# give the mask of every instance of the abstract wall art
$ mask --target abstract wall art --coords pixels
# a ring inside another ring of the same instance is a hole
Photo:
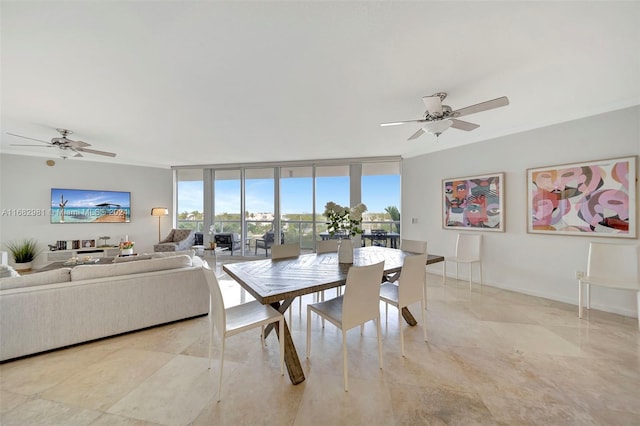
[[[444,179],[442,183],[443,197],[443,228],[448,229],[462,229],[504,232],[504,173],[492,174],[468,177]]]
[[[543,167],[527,170],[528,213],[527,232],[532,233],[628,238],[636,238],[637,217],[636,212],[637,203],[636,198],[636,156]]]

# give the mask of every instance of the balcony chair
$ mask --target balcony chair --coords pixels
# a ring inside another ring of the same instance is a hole
[[[372,228],[371,233],[372,246],[387,247],[387,231],[378,229],[374,230]]]
[[[195,234],[193,230],[187,229],[172,229],[166,238],[154,245],[154,252],[169,252],[186,250],[190,250],[194,244],[195,240]]]
[[[456,279],[458,279],[458,263],[467,263],[469,266],[469,285],[471,290],[472,280],[472,267],[474,263],[478,263],[479,269],[480,285],[483,285],[482,271],[481,244],[482,236],[480,235],[458,234],[456,246],[456,252],[455,256],[445,257],[445,262],[443,262],[443,283],[445,283],[446,277],[446,261],[454,262],[456,265]]]
[[[400,334],[401,350],[402,357],[405,357],[404,344],[402,308],[404,308],[415,302],[420,302],[424,341],[427,342],[427,335],[425,318],[426,298],[424,290],[426,287],[426,268],[427,252],[420,254],[405,257],[398,281],[391,283],[387,282],[382,285],[380,291],[380,298],[385,304],[385,312],[386,320],[388,320],[388,307],[390,304],[394,306],[398,309],[398,322]]]
[[[589,250],[586,275],[578,279],[578,310],[579,318],[583,317],[583,285],[586,285],[586,307],[590,310],[590,286],[593,285],[615,289],[634,291],[637,297],[638,317],[638,326],[640,330],[640,273],[639,268],[640,246],[603,243],[590,243]]]
[[[258,248],[265,249],[265,257],[268,257],[268,253],[270,248],[274,245],[275,241],[275,236],[273,231],[268,231],[260,238],[256,239],[255,251],[255,255],[257,255]],[[281,239],[280,243],[284,245],[284,232],[281,232]]]
[[[376,323],[378,347],[379,369],[383,369],[383,361],[382,354],[379,300],[380,290],[380,282],[384,268],[384,261],[376,264],[359,267],[350,267],[348,271],[344,295],[322,302],[307,305],[307,320],[306,357],[310,358],[311,340],[311,311],[332,323],[342,331],[343,367],[344,385],[345,391],[348,391],[347,348],[347,331],[361,325],[361,335],[363,324],[373,319]]]
[[[211,369],[214,334],[217,334],[220,346],[220,360],[218,380],[217,402],[221,400],[221,390],[226,338],[258,327],[262,328],[261,339],[262,347],[264,347],[264,326],[278,321],[278,331],[280,351],[280,374],[284,376],[284,316],[270,305],[264,305],[256,301],[235,306],[225,309],[223,298],[217,278],[212,270],[207,266],[202,266],[210,292],[210,298],[209,321],[210,325],[209,356],[209,369]]]
[[[225,233],[216,233],[214,237],[215,242],[217,247],[223,248],[227,248],[232,256],[235,250],[239,250],[241,247],[241,235],[238,233],[223,232]]]

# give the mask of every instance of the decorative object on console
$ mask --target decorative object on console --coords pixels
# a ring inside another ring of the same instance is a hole
[[[50,221],[55,224],[66,223],[130,223],[130,192],[51,188],[51,208]]]
[[[504,208],[505,204],[503,187],[504,183],[504,172],[486,175],[456,178],[443,179],[442,183],[443,199],[443,229],[459,229],[504,232]]]
[[[151,209],[151,215],[153,216],[157,216],[158,218],[158,240],[160,243],[161,239],[161,218],[162,216],[166,216],[170,213],[168,213],[168,209],[164,207],[155,207]]]
[[[135,244],[135,242],[129,241],[124,241],[119,244],[120,254],[124,256],[129,255],[133,255],[133,248]]]
[[[527,170],[527,189],[528,211],[527,232],[561,235],[572,235],[598,237],[636,238],[637,234],[636,164],[637,156],[543,167]]]
[[[19,242],[10,242],[6,244],[7,248],[13,257],[15,265],[15,270],[19,272],[27,271],[31,270],[32,263],[39,253],[37,246],[37,242],[33,239],[25,239]]]
[[[209,228],[209,240],[210,249],[212,249],[212,250],[216,248],[215,233],[215,225],[211,224]]]

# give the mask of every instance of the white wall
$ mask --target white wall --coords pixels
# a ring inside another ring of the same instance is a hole
[[[167,169],[118,165],[71,159],[65,160],[55,158],[56,165],[52,167],[46,165],[46,158],[2,154],[0,158],[0,213],[6,209],[50,209],[50,188],[67,188],[124,191],[131,191],[131,223],[69,224],[51,224],[49,216],[39,216],[21,217],[5,214],[0,216],[0,247],[4,249],[6,242],[28,238],[34,238],[43,249],[48,250],[47,244],[54,244],[58,240],[93,239],[103,235],[112,236],[111,243],[117,243],[120,236],[128,235],[129,239],[136,242],[135,248],[137,252],[153,251],[153,244],[157,242],[158,234],[158,219],[150,215],[151,208],[159,206],[170,208],[170,215],[161,219],[163,238],[172,227],[173,174],[171,170]],[[45,263],[46,257],[43,253],[36,260],[36,267]]]
[[[526,169],[544,166],[634,155],[640,155],[640,107],[635,107],[479,143],[404,160],[402,174],[402,234],[404,238],[423,239],[428,240],[428,251],[434,254],[453,255],[458,230],[442,230],[442,179],[501,172],[505,173],[506,229],[504,233],[483,232],[484,279],[487,284],[577,305],[577,282],[574,278],[576,270],[585,270],[589,243],[593,239],[586,236],[561,236],[541,234],[527,234]],[[592,307],[629,316],[637,316],[636,293],[596,288],[592,288]],[[638,244],[638,239],[597,238],[596,241],[633,244]],[[431,273],[441,273],[441,266],[433,265]],[[426,136],[419,143],[436,143]],[[468,277],[464,266],[460,268],[461,277]],[[446,132],[437,143],[446,144]],[[418,224],[411,224],[411,218],[418,218]],[[448,272],[456,272],[452,264]]]

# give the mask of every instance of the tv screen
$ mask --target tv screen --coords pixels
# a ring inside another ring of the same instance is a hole
[[[129,192],[51,188],[51,223],[130,223],[130,192]]]

